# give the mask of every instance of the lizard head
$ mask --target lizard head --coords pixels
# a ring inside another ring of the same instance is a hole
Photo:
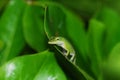
[[[60,46],[64,44],[64,40],[63,42],[64,38],[62,37],[53,37],[49,40],[48,44],[54,44]]]

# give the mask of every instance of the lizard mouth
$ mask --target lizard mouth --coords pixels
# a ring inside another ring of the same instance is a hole
[[[50,42],[49,40],[48,44],[57,44],[54,42]]]

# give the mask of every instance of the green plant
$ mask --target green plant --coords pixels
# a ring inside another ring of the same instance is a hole
[[[86,8],[87,13],[81,17],[69,8],[69,6],[65,7],[62,3],[63,2],[59,3],[54,1],[32,1],[14,0],[10,1],[6,0],[1,0],[0,3],[1,16],[0,19],[0,80],[119,80],[120,71],[119,66],[120,68],[120,55],[119,57],[120,49],[119,51],[120,45],[120,29],[119,25],[120,21],[120,17],[118,13],[114,10],[106,5],[102,6],[99,6],[98,11],[97,9],[96,13],[92,6],[89,10]],[[48,45],[48,40],[53,36],[62,36],[69,40],[73,46],[76,52],[76,64],[71,63],[70,61],[63,56],[61,50],[57,47]],[[78,10],[83,10],[84,8],[83,6],[79,7],[73,6]],[[85,23],[86,18],[82,18],[89,15],[90,16]],[[82,0],[75,0],[79,2],[82,2]]]

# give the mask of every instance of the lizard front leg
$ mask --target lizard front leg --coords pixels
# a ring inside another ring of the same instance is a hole
[[[65,56],[67,57],[69,55],[69,51],[66,50]]]

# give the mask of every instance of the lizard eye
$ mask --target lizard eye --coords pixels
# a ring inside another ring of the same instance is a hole
[[[59,38],[56,38],[56,40],[59,40]]]

